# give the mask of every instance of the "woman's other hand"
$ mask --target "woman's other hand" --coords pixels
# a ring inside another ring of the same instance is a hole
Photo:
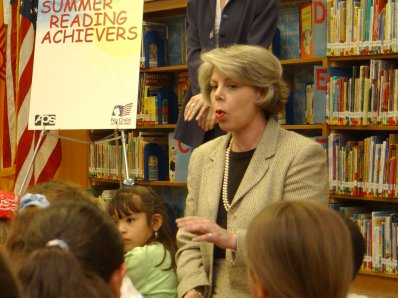
[[[191,233],[195,235],[192,239],[192,241],[200,242],[204,241],[206,242],[213,243],[222,249],[230,249],[235,250],[237,242],[237,237],[236,233],[228,231],[222,228],[214,222],[206,218],[194,216],[187,216],[176,220],[177,226],[187,232]]]

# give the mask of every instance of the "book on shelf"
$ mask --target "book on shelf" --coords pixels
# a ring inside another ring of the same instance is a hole
[[[180,65],[185,65],[187,56],[186,49],[186,16],[170,16],[168,17],[160,18],[157,20],[161,23],[166,24],[167,28],[168,35],[167,48],[167,65],[173,66]]]
[[[327,32],[327,51],[330,56],[379,54],[386,53],[397,52],[398,30],[397,31],[398,13],[398,7],[395,0],[348,0],[344,1],[336,0],[327,0],[327,17],[328,21]]]
[[[138,151],[138,154],[142,154],[141,155],[140,159],[142,163],[143,173],[144,174],[143,179],[146,180],[168,180],[168,142],[167,133],[159,132],[139,132],[139,137],[141,137],[141,147]]]
[[[301,58],[322,57],[326,56],[326,32],[327,28],[326,5],[326,0],[321,1],[317,0],[312,2],[300,3],[300,50]]]
[[[365,212],[357,213],[353,214],[351,218],[358,226],[365,241],[366,246],[363,260],[362,269],[371,270],[372,270],[372,221],[371,212],[369,211],[370,212]]]
[[[175,93],[172,88],[168,87],[162,87],[157,90],[157,98],[156,96],[157,104],[157,124],[174,124],[177,122],[178,114],[178,97]]]
[[[140,96],[137,105],[137,125],[162,123],[162,118],[159,118],[157,112],[157,108],[163,108],[159,104],[158,93],[159,89],[168,87],[169,89],[172,84],[172,75],[169,73],[149,73],[145,72],[141,73],[140,80],[140,88],[139,92]],[[172,98],[170,102],[172,113],[174,113],[173,109],[174,105],[174,98]],[[163,110],[159,110],[160,113]],[[170,94],[170,98],[172,97]]]
[[[168,41],[167,25],[166,24],[151,22],[146,22],[144,21],[142,26],[143,30],[142,37],[141,62],[142,66],[146,68],[161,67],[166,65],[167,53],[167,39]]]
[[[388,225],[389,221],[390,211],[373,211],[372,214],[372,266],[374,271],[379,272],[386,272],[386,265],[387,261],[390,262],[391,251],[390,238],[385,236],[388,234],[385,232],[390,230]]]
[[[342,108],[344,104],[344,97],[341,97],[341,93],[333,93],[333,95],[336,94],[336,97],[330,97],[330,77],[336,76],[348,78],[352,75],[352,70],[349,68],[329,67],[323,66],[314,66],[314,91],[313,107],[314,123],[324,123],[326,122],[330,124],[334,123],[333,121],[339,121],[339,118],[343,118],[345,116],[339,115],[339,112]]]
[[[313,82],[307,82],[305,85],[305,91],[306,105],[306,109],[305,116],[307,125],[308,124],[314,124],[314,118],[313,120],[314,115],[313,110],[313,105],[314,95],[313,86],[314,86]]]
[[[391,227],[390,231],[391,245],[391,267],[393,273],[397,273],[398,261],[398,212],[394,212],[390,214],[391,220]]]
[[[300,23],[299,21],[300,27],[300,58],[308,58],[313,56],[313,52],[312,31],[312,2],[307,2],[305,3],[300,3],[299,10],[300,8]]]
[[[178,112],[180,112],[182,108],[182,104],[183,105],[186,93],[188,91],[189,85],[189,75],[188,71],[182,71],[184,72],[180,72],[177,77],[178,83],[177,82],[178,98]]]
[[[280,31],[280,42],[281,46],[280,57],[281,60],[294,59],[300,58],[299,25],[299,5],[296,3],[283,3],[280,8],[278,21],[277,26]]]
[[[285,71],[285,79],[288,83],[290,87],[292,97],[287,100],[293,100],[293,104],[288,102],[286,113],[287,115],[293,113],[286,118],[286,123],[291,124],[296,124],[298,125],[307,123],[306,114],[307,116],[307,85],[313,82],[313,66],[301,66],[299,67],[293,67]],[[308,109],[311,109],[309,106]],[[312,103],[311,107],[313,107]]]
[[[174,133],[169,133],[169,173],[170,181],[175,182],[186,182],[188,173],[188,165],[191,154],[193,150],[192,148],[182,143],[174,138]]]
[[[281,33],[279,28],[276,28],[274,36],[272,40],[271,44],[268,49],[279,59],[281,59],[281,39],[280,35]]]

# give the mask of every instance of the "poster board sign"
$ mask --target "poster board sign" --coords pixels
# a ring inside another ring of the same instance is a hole
[[[36,34],[33,72],[29,118],[29,130],[79,129],[116,129],[135,128],[136,121],[143,11],[143,0],[45,0],[39,2]]]

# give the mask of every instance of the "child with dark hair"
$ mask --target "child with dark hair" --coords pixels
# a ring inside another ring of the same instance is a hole
[[[27,230],[24,248],[24,259],[19,274],[24,290],[25,296],[30,298],[49,297],[120,297],[120,290],[123,278],[126,270],[123,258],[123,242],[115,226],[110,217],[96,206],[84,200],[64,200],[54,203],[34,216]]]
[[[62,200],[83,200],[88,201],[94,204],[95,198],[87,192],[82,189],[77,185],[70,182],[58,181],[49,181],[37,184],[28,189],[26,193],[22,195],[19,201],[18,211],[10,225],[9,232],[5,241],[5,252],[9,259],[12,259],[11,264],[17,273],[21,265],[22,257],[27,229],[32,219],[44,208],[48,207],[51,203]]]
[[[0,281],[1,297],[14,298],[18,298],[22,297],[21,292],[19,281],[13,271],[6,259],[5,255],[4,255],[3,251],[0,251]]]
[[[122,235],[124,243],[125,261],[128,267],[127,274],[139,292],[146,297],[155,297],[160,298],[165,297],[177,297],[177,280],[175,270],[176,266],[174,258],[176,249],[175,244],[170,227],[167,211],[161,198],[150,187],[134,186],[117,190],[108,205],[108,212],[115,220]]]

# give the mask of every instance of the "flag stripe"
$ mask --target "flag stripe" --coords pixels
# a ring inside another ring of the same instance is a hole
[[[53,137],[44,135],[33,164],[33,169],[27,174],[29,166],[33,159],[35,145],[39,141],[40,131],[36,131],[28,130],[29,110],[31,93],[34,53],[35,22],[36,18],[35,13],[37,9],[37,2],[34,0],[26,0],[22,2],[20,27],[19,36],[20,43],[19,52],[19,76],[17,109],[18,113],[18,127],[17,136],[18,144],[16,156],[16,171],[14,191],[21,194],[27,186],[36,183],[47,181],[53,178],[60,164],[62,156],[61,149],[61,144],[58,138],[58,132],[51,132],[57,137]],[[25,176],[29,177],[26,181],[30,182],[24,185],[24,189],[21,189]]]
[[[1,149],[0,164],[0,168],[10,168],[12,165],[13,152],[12,148],[13,144],[13,140],[11,138],[12,133],[10,129],[13,131],[15,118],[14,116],[15,112],[9,109],[14,107],[13,102],[9,102],[7,91],[8,87],[7,76],[6,72],[8,64],[8,55],[6,55],[7,50],[6,47],[6,41],[7,35],[4,20],[4,16],[3,1],[0,4],[0,42],[1,64],[0,70],[1,90],[1,98],[0,102],[3,104],[2,109],[3,113],[4,113],[2,121],[1,130],[2,135],[0,138],[2,140]],[[10,125],[10,119],[13,122]]]

